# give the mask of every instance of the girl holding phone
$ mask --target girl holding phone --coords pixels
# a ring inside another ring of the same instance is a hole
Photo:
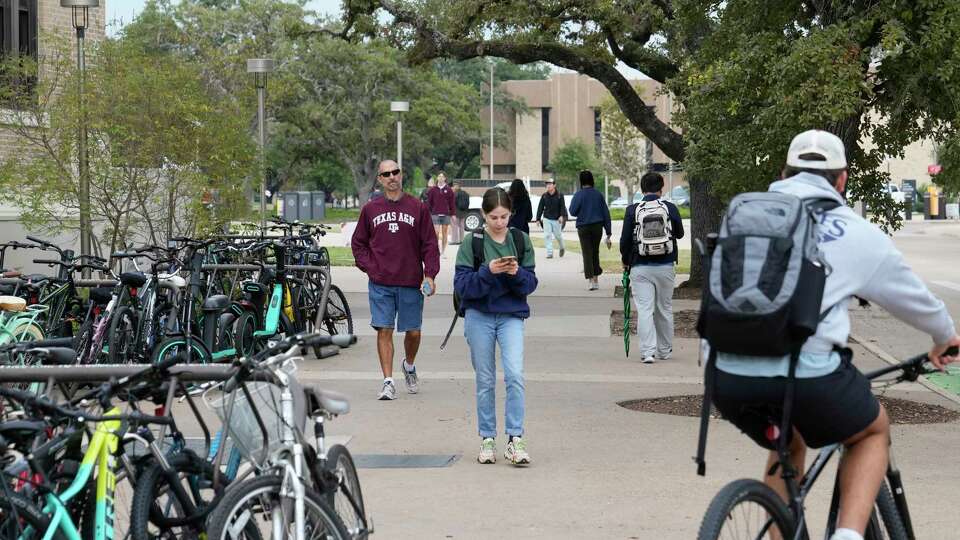
[[[521,249],[516,245],[508,224],[512,210],[511,198],[502,188],[492,188],[483,195],[482,208],[486,223],[482,231],[471,233],[460,246],[457,257],[454,285],[464,309],[464,330],[476,376],[476,397],[479,434],[482,440],[480,452],[477,459],[479,463],[496,463],[496,395],[496,345],[500,346],[506,388],[505,431],[508,439],[504,459],[515,465],[528,465],[531,461],[524,437],[523,425],[525,413],[524,352],[524,321],[530,314],[527,298],[537,287],[534,252],[529,237],[524,233]],[[483,234],[483,261],[475,261],[472,244],[475,234]]]

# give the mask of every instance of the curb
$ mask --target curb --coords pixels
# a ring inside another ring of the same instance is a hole
[[[850,333],[849,338],[885,362],[891,365],[895,365],[900,363],[900,361],[876,345],[852,333]],[[949,392],[927,380],[926,377],[921,376],[917,382],[929,390],[960,406],[960,395]]]

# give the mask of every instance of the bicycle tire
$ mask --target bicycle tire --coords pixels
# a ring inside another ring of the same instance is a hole
[[[242,525],[243,531],[240,537],[233,536],[229,540],[269,538],[273,536],[252,536],[252,532],[247,532],[251,522],[239,522],[243,518],[256,518],[256,508],[264,509],[262,500],[257,507],[253,500],[258,497],[272,495],[271,503],[274,498],[279,498],[283,486],[284,478],[277,475],[266,475],[248,479],[231,486],[213,511],[208,522],[208,540],[228,540],[227,532]],[[350,540],[350,536],[340,518],[314,490],[305,486],[305,504],[309,513],[314,514],[323,521],[312,521],[313,531],[318,531],[316,527],[322,525],[322,531],[327,535],[322,537],[331,540]],[[257,525],[256,532],[263,533],[263,525]],[[270,526],[270,516],[266,516],[266,526]],[[266,530],[268,534],[272,531]]]
[[[340,481],[335,488],[328,491],[327,501],[340,517],[346,526],[353,539],[361,540],[368,536],[366,514],[360,483],[354,461],[350,453],[346,447],[340,444],[335,444],[330,447],[327,453],[326,469],[334,474]],[[344,493],[345,489],[349,494]]]
[[[135,316],[131,308],[127,306],[122,306],[115,311],[111,317],[108,333],[107,343],[108,349],[107,357],[109,364],[125,364],[130,361],[131,349],[135,347],[133,341],[136,331],[136,325]]]
[[[212,490],[210,500],[204,500],[200,490],[206,482],[212,482],[214,470],[210,463],[191,452],[182,452],[169,459],[170,468],[187,479],[186,491],[194,498],[191,502],[200,511],[194,516],[171,517],[158,502],[164,494],[163,490],[165,486],[169,486],[169,481],[159,463],[151,464],[138,478],[130,512],[130,531],[132,540],[152,540],[158,538],[169,538],[172,533],[177,538],[199,538],[204,528],[204,520],[211,505],[217,502]],[[166,508],[182,509],[181,505],[173,504]],[[159,534],[155,535],[151,529],[159,529]]]
[[[165,358],[169,354],[177,355],[182,350],[186,351],[186,339],[182,336],[165,338],[155,349],[152,355],[151,362],[155,365]],[[191,347],[194,352],[194,356],[190,359],[195,363],[209,363],[211,356],[206,347],[198,337],[191,339]]]
[[[331,284],[324,316],[324,324],[327,330],[331,335],[340,334],[353,334],[354,330],[352,316],[349,306],[344,294],[340,288]]]
[[[252,356],[256,348],[256,339],[253,335],[257,328],[257,318],[255,314],[248,310],[244,310],[236,320],[233,325],[234,339],[234,343],[238,356],[243,356],[247,357]]]
[[[892,495],[885,479],[881,484],[877,497],[874,509],[868,522],[864,536],[864,540],[908,540],[908,535]]]
[[[773,526],[779,529],[782,538],[792,538],[794,533],[793,517],[779,495],[766,485],[754,479],[740,479],[727,484],[712,500],[702,521],[697,540],[715,540],[719,538],[758,538],[765,537],[765,531],[770,531]],[[757,513],[758,529],[754,532],[744,529],[743,522],[732,516],[737,512],[737,506],[752,504],[760,506],[761,512],[750,512],[749,516]],[[728,535],[721,536],[725,531],[730,533],[731,529],[724,529],[725,525],[736,520],[736,532],[744,531],[747,535],[732,537]],[[764,520],[763,511],[768,515]]]
[[[26,540],[35,540],[43,537],[49,526],[49,519],[25,497],[11,490],[3,492],[3,496],[0,500],[0,538],[14,538]],[[54,540],[65,540],[66,536],[59,529],[53,536]],[[25,529],[30,529],[34,532],[30,535],[25,534]],[[19,519],[14,522],[13,515],[14,511]]]

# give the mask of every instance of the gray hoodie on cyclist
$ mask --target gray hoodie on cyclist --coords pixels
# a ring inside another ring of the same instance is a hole
[[[877,227],[852,211],[833,187],[823,177],[801,172],[796,176],[772,183],[769,190],[795,195],[803,199],[826,198],[840,202],[842,206],[824,213],[818,228],[820,250],[832,270],[826,280],[821,313],[830,310],[818,327],[815,335],[808,339],[802,349],[796,373],[799,378],[819,377],[830,373],[839,367],[840,359],[833,346],[846,347],[850,329],[848,306],[851,298],[856,295],[880,306],[900,320],[930,335],[937,344],[945,343],[956,334],[954,323],[943,302],[933,296],[917,275],[909,268],[889,237]],[[719,353],[717,359],[717,369],[737,375],[765,377],[788,376],[789,358],[761,358]]]

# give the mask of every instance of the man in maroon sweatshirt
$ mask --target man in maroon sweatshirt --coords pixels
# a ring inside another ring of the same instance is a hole
[[[378,179],[384,190],[384,196],[363,206],[351,243],[357,267],[369,276],[368,291],[372,320],[371,325],[377,330],[378,352],[384,379],[378,400],[396,400],[396,388],[393,380],[394,330],[405,333],[404,346],[406,356],[402,364],[407,391],[412,394],[418,393],[418,378],[414,365],[420,343],[424,295],[431,296],[436,292],[434,279],[439,271],[439,251],[428,208],[416,198],[402,192],[402,173],[395,161],[385,160],[379,164]]]

